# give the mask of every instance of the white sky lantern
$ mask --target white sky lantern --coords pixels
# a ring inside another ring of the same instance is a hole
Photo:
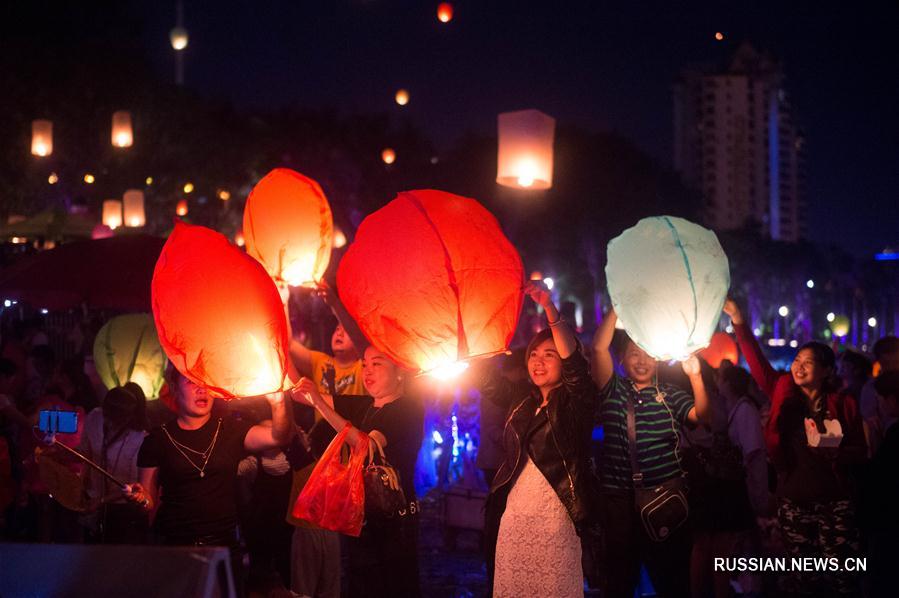
[[[177,51],[183,50],[187,47],[189,39],[188,32],[181,26],[173,28],[170,32],[170,40],[172,48]]]
[[[122,201],[113,199],[103,201],[102,219],[102,223],[111,229],[115,229],[122,225]]]
[[[131,189],[125,192],[123,196],[124,224],[128,227],[140,227],[144,226],[146,222],[144,202],[144,194],[141,190]]]
[[[131,147],[133,143],[133,134],[130,111],[115,111],[112,116],[112,126],[111,141],[113,146],[121,148]]]
[[[553,161],[553,151],[555,119],[537,110],[531,109],[522,111],[502,113],[498,115],[498,156],[497,183],[509,187],[531,190],[546,190],[552,186]]]
[[[52,121],[40,119],[32,121],[32,136],[31,153],[36,156],[45,157],[52,154],[53,148]]]
[[[718,323],[730,283],[728,260],[714,232],[681,218],[658,216],[643,219],[608,244],[606,272],[609,292],[621,324],[633,341],[657,360],[683,359],[708,345]]]

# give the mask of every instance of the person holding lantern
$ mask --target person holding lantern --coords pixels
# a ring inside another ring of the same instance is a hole
[[[423,438],[424,410],[420,402],[404,395],[406,374],[382,352],[373,346],[368,346],[364,354],[362,376],[366,391],[372,396],[330,395],[320,393],[317,384],[309,378],[300,379],[295,396],[305,396],[335,430],[341,430],[349,424],[352,429],[346,440],[353,446],[368,438],[382,447],[388,461],[400,475],[398,481],[408,506],[389,517],[367,517],[359,538],[347,537],[349,562],[348,579],[350,596],[391,597],[395,596],[412,597],[420,595],[418,560],[418,513],[420,508],[416,499],[414,483],[415,466]]]
[[[645,564],[655,589],[663,596],[685,596],[689,594],[691,541],[685,520],[676,521],[672,529],[660,528],[664,535],[653,538],[635,506],[638,490],[674,488],[685,482],[679,443],[679,428],[709,422],[710,407],[698,360],[695,355],[683,361],[682,367],[692,387],[692,396],[677,386],[658,382],[658,362],[625,335],[619,358],[625,376],[616,373],[611,349],[618,314],[611,309],[596,332],[593,342],[593,374],[596,384],[601,388],[598,414],[605,434],[600,461],[601,492],[603,499],[602,523],[607,548],[603,564],[606,572],[604,596],[631,596],[638,579],[641,561]]]
[[[316,292],[339,320],[330,340],[333,357],[321,352],[308,349],[293,338],[290,345],[291,358],[298,372],[312,380],[318,392],[326,396],[345,395],[355,396],[367,394],[363,382],[361,355],[368,343],[332,288],[322,281]],[[340,538],[337,532],[316,527],[311,523],[293,516],[292,509],[288,508],[286,521],[295,527],[291,545],[291,590],[301,595],[307,595],[317,598],[340,598]],[[293,506],[315,467],[314,461],[294,471],[289,505]],[[314,428],[314,438],[325,444],[332,435],[321,429],[321,424]]]
[[[837,375],[834,351],[825,344],[812,341],[800,346],[788,374],[775,371],[765,356],[737,304],[729,298],[722,309],[731,319],[738,343],[757,385],[771,398],[771,413],[764,433],[769,455],[777,472],[778,520],[785,544],[793,557],[836,557],[840,559],[859,556],[860,542],[854,507],[850,499],[849,467],[865,461],[867,449],[861,415],[855,398],[840,391],[841,383]],[[859,590],[856,576],[826,572],[794,572],[779,579],[780,590],[788,594],[829,595],[835,592],[841,595],[856,595]],[[824,433],[826,420],[837,420],[842,430],[842,438],[836,446],[818,446],[813,439]]]
[[[595,509],[595,482],[589,462],[590,444],[596,390],[573,330],[561,317],[543,283],[529,282],[523,291],[545,311],[549,326],[531,339],[525,354],[531,388],[523,394],[516,393],[514,384],[494,371],[481,382],[483,397],[509,409],[503,432],[504,459],[493,480],[487,506],[487,563],[493,571],[493,596],[530,596],[583,597],[582,537],[586,538]]]
[[[231,549],[233,569],[236,583],[241,586],[242,561],[237,550],[236,476],[238,463],[245,455],[288,444],[292,434],[288,401],[284,398],[289,391],[276,392],[265,395],[272,409],[272,427],[251,424],[229,417],[213,417],[213,398],[205,388],[194,383],[169,364],[166,373],[166,381],[176,400],[178,411],[177,418],[151,430],[140,449],[137,460],[140,482],[132,485],[126,496],[155,515],[155,524],[167,545],[226,546]]]

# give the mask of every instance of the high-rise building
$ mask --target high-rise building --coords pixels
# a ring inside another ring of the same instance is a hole
[[[784,77],[781,65],[748,43],[742,43],[726,65],[715,67],[696,67],[684,69],[674,85],[674,164],[687,184],[702,193],[705,224],[716,230],[734,230],[756,222],[765,234],[776,240],[795,241],[806,238],[806,212],[803,194],[803,138],[796,124],[788,95],[783,86]]]

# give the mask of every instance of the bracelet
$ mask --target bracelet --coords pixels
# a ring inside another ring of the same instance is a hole
[[[552,328],[564,322],[564,320],[561,316],[555,321],[549,321],[549,319],[547,319],[547,323],[550,328]]]

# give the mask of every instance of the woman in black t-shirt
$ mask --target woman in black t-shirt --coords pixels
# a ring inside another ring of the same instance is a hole
[[[177,402],[178,414],[177,418],[151,430],[138,453],[139,484],[132,485],[129,497],[151,511],[156,511],[155,524],[166,545],[216,545],[234,548],[236,544],[237,515],[235,487],[238,462],[248,453],[286,445],[290,440],[292,429],[288,416],[288,402],[284,400],[286,392],[278,392],[265,395],[272,409],[272,427],[253,425],[230,417],[212,417],[213,400],[205,389],[193,383],[169,365],[167,380]]]
[[[388,461],[397,470],[405,497],[409,504],[403,513],[390,518],[366,520],[359,538],[347,537],[349,550],[349,596],[392,596],[414,597],[420,595],[418,561],[418,507],[414,486],[415,465],[423,437],[424,410],[419,402],[403,396],[404,377],[401,370],[382,352],[370,346],[365,351],[363,362],[363,383],[370,396],[322,396],[312,380],[303,377],[296,388],[295,397],[306,396],[335,430],[341,430],[349,423],[353,428],[346,441],[354,446],[365,438],[360,431],[375,439],[383,447]]]

